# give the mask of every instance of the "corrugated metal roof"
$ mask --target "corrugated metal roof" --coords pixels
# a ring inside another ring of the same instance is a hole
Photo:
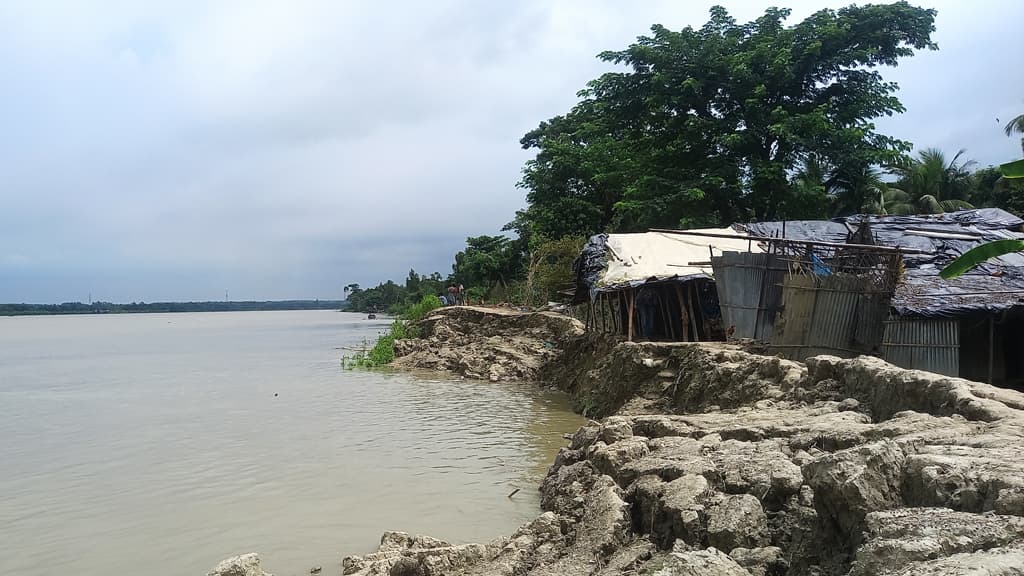
[[[898,313],[927,316],[952,316],[979,311],[997,312],[1024,305],[1024,254],[1010,254],[989,262],[954,280],[944,280],[937,275],[944,266],[965,252],[985,242],[1007,238],[1024,239],[1024,220],[1000,209],[978,209],[935,215],[909,216],[853,216],[827,221],[766,222],[737,225],[736,228],[756,236],[784,236],[796,240],[832,242],[844,242],[852,230],[867,220],[878,245],[919,250],[930,254],[904,254],[905,272],[893,298],[892,306]]]

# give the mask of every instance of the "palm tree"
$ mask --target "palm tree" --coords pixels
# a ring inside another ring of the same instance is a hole
[[[895,215],[910,215],[920,213],[920,210],[908,193],[898,188],[888,186],[882,194],[881,199],[882,210],[881,213]]]
[[[1005,127],[1005,134],[1009,137],[1015,133],[1020,134],[1024,134],[1024,113],[1008,121]],[[1022,151],[1024,151],[1024,138],[1022,138],[1021,143]]]
[[[977,163],[971,160],[960,160],[966,150],[960,149],[949,162],[942,151],[934,148],[928,148],[919,152],[918,157],[910,159],[904,163],[894,167],[891,171],[899,177],[896,186],[890,187],[887,209],[888,213],[919,213],[932,214],[974,208],[967,200],[971,189],[971,167]]]
[[[855,213],[880,214],[886,214],[885,203],[885,196],[888,190],[887,184],[883,181],[881,172],[873,166],[865,165],[857,167],[836,169],[829,181],[829,191],[834,200],[836,216]]]
[[[1015,133],[1024,134],[1024,114],[1022,114],[1010,120],[1005,127],[1005,134],[1009,137]]]

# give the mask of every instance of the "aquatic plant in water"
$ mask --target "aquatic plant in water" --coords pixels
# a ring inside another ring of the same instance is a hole
[[[442,306],[438,297],[431,295],[427,295],[418,303],[414,305],[393,322],[387,331],[380,333],[372,348],[364,338],[362,349],[350,356],[343,356],[341,360],[342,367],[346,369],[380,367],[391,363],[395,359],[394,341],[407,338],[415,338],[420,336],[420,329],[416,324],[433,310]]]

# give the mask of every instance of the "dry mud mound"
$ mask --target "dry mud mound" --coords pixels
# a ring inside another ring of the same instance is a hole
[[[442,371],[477,379],[496,381],[534,381],[542,367],[560,360],[566,342],[583,334],[583,324],[567,316],[550,312],[522,313],[504,309],[460,306],[437,309],[418,324],[423,334],[422,338],[395,341],[395,367]]]
[[[601,359],[580,363],[567,386],[582,396],[612,394],[626,413],[579,429],[557,457],[541,488],[543,514],[512,535],[487,544],[458,545],[399,533],[386,533],[379,552],[343,561],[344,574],[383,575],[597,575],[630,574],[711,576],[782,575],[1024,575],[1024,394],[959,379],[900,369],[873,358],[812,357],[805,365],[719,346],[689,345],[625,345],[614,352],[618,366]],[[613,373],[634,379],[628,382],[606,378]],[[642,414],[645,406],[665,413]]]

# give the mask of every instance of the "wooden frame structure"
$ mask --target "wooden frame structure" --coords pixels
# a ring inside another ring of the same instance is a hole
[[[601,289],[588,304],[586,326],[588,330],[625,336],[627,341],[633,341],[641,334],[645,334],[653,339],[673,341],[694,342],[725,339],[720,326],[716,326],[713,318],[709,318],[701,299],[713,296],[717,299],[713,281],[706,278],[692,278],[684,280],[674,279],[650,282],[634,286]],[[653,310],[648,311],[647,326],[641,316],[641,306],[637,302],[638,295],[644,290],[652,292]]]

